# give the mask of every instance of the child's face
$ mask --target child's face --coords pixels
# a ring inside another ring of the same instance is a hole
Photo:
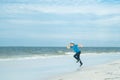
[[[74,44],[72,43],[70,43],[70,46],[74,46]]]

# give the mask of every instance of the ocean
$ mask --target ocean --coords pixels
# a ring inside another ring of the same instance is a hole
[[[72,55],[74,54],[72,50],[70,49],[66,49],[66,47],[0,47],[0,60],[5,60],[20,59],[36,59],[41,58],[56,57],[66,55]],[[86,53],[93,54],[98,54],[107,53],[107,54],[111,53],[115,54],[116,53],[120,53],[120,47],[83,47],[85,48],[81,48],[82,54],[88,54]]]

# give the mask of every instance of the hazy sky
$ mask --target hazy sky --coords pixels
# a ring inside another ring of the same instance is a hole
[[[99,47],[101,46],[116,47],[120,46],[120,0],[0,0],[0,46],[67,46],[65,45],[72,41],[76,43],[80,43],[84,45],[85,46],[95,46]]]

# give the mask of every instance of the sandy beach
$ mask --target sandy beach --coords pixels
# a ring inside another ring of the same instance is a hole
[[[76,63],[76,61],[73,57],[72,55],[65,55],[57,56],[41,57],[31,57],[11,59],[0,59],[1,60],[0,63],[0,80],[120,80],[120,62],[119,57],[120,59],[120,55],[119,53],[114,54],[114,53],[109,54],[105,53],[107,54],[81,54],[82,58],[81,58],[84,64],[80,69],[79,64],[80,63]]]
[[[53,79],[50,80],[120,80],[120,60],[116,60],[118,61],[114,61],[106,64],[97,65],[92,67],[84,67],[84,66],[77,70],[77,71],[70,73],[58,76]]]

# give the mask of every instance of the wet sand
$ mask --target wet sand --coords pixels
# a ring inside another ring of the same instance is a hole
[[[55,78],[50,80],[120,80],[120,60],[116,60],[118,61],[114,61],[110,63],[99,65],[98,65],[91,67],[87,67],[85,68],[84,66],[77,70],[77,71],[70,73],[62,75],[55,77],[53,77]]]

